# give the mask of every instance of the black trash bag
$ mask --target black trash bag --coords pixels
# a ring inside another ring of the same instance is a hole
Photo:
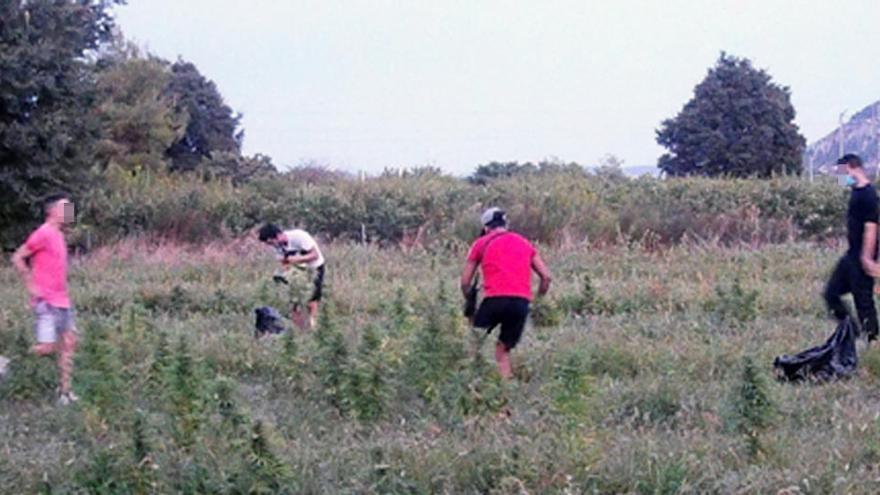
[[[285,329],[282,323],[283,317],[278,311],[271,307],[267,306],[263,306],[255,309],[256,319],[255,323],[254,336],[259,337],[267,334],[277,334],[282,333]]]
[[[466,296],[463,308],[463,316],[472,320],[476,313],[479,294],[478,276],[474,280]]]
[[[852,318],[848,317],[839,324],[834,332],[823,345],[808,349],[793,356],[783,355],[774,359],[774,367],[777,371],[779,379],[785,381],[799,381],[807,379],[822,381],[848,377],[854,373],[858,364],[856,342],[859,332]]]

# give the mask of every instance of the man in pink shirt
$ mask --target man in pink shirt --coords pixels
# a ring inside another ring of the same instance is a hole
[[[481,267],[484,281],[485,297],[477,310],[473,320],[474,327],[484,329],[489,332],[496,326],[501,326],[495,354],[499,372],[503,378],[508,379],[512,377],[509,353],[518,343],[524,329],[532,298],[531,272],[535,271],[540,278],[539,295],[543,296],[549,290],[551,279],[550,273],[542,259],[529,241],[518,234],[507,230],[507,219],[503,210],[492,207],[482,214],[483,235],[473,243],[461,276],[461,289],[466,300],[477,268]]]
[[[37,343],[31,350],[41,356],[57,354],[60,377],[60,392],[59,403],[65,405],[77,400],[71,389],[71,377],[73,366],[73,355],[78,341],[71,302],[67,290],[67,248],[62,230],[64,224],[74,222],[74,206],[67,195],[57,194],[47,198],[44,208],[46,218],[44,223],[28,237],[26,241],[13,255],[12,262],[20,274],[28,291],[36,319],[34,330]]]

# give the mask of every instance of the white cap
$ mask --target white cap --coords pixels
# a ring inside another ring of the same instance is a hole
[[[495,207],[491,207],[485,211],[481,216],[481,222],[483,226],[484,226],[492,222],[496,217],[496,215],[500,213],[503,218],[504,212],[501,208]]]

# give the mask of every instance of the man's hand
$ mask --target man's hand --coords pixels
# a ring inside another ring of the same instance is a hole
[[[871,260],[862,260],[862,265],[864,270],[867,274],[873,278],[880,278],[880,263],[875,262]]]
[[[477,267],[477,262],[471,261],[467,261],[463,269],[460,279],[460,287],[462,295],[466,300],[468,299],[471,286]]]
[[[38,292],[32,277],[29,273],[25,278],[25,283],[28,293],[32,298],[36,298],[38,296]]]
[[[18,272],[30,296],[34,298],[37,294],[30,269],[26,261],[33,254],[27,246],[23,244],[16,250],[11,259],[12,263]]]
[[[874,278],[880,277],[880,265],[874,260],[877,244],[878,224],[874,222],[865,222],[864,229],[862,248],[860,255],[860,260],[863,270],[869,275]]]
[[[316,248],[314,248],[304,254],[298,255],[285,255],[281,263],[286,267],[290,265],[300,265],[308,263],[318,259],[318,253]]]
[[[536,253],[532,259],[532,269],[540,276],[540,284],[538,292],[538,296],[545,296],[549,290],[552,279],[550,272],[540,255]]]

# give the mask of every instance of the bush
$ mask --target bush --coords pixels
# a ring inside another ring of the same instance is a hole
[[[880,352],[874,349],[868,349],[860,358],[861,363],[863,368],[866,369],[869,374],[876,379],[880,378]]]
[[[665,385],[661,385],[658,387],[638,393],[627,400],[624,410],[624,416],[632,417],[637,423],[667,423],[674,419],[681,407],[678,392]]]
[[[116,347],[110,340],[110,335],[103,325],[98,324],[89,326],[84,333],[84,341],[80,351],[76,357],[77,364],[74,379],[76,387],[84,403],[95,407],[103,419],[107,421],[118,421],[120,413],[129,406],[130,396],[126,393],[128,390],[123,379],[123,366]]]
[[[352,409],[357,419],[364,421],[373,421],[381,416],[386,407],[385,403],[389,394],[385,376],[386,372],[386,360],[381,351],[381,339],[375,326],[370,325],[365,328],[363,332],[361,345],[355,358],[353,369],[350,373],[348,386]]]
[[[13,342],[7,371],[0,383],[0,399],[12,398],[22,400],[34,399],[48,394],[57,385],[57,373],[54,359],[36,356],[30,352],[30,343],[23,327],[16,335]]]
[[[713,313],[723,321],[741,324],[754,321],[758,315],[759,291],[744,289],[738,277],[733,280],[728,289],[720,284],[716,288],[716,296],[705,304],[705,309]]]
[[[285,494],[297,492],[295,481],[287,466],[282,463],[272,451],[262,421],[256,421],[253,425],[250,437],[250,448],[243,468],[236,478],[234,493],[263,494]]]
[[[733,392],[732,397],[732,414],[730,418],[730,423],[734,430],[744,435],[751,455],[757,455],[762,449],[760,442],[760,434],[772,424],[776,416],[777,410],[771,397],[767,378],[758,368],[750,357],[745,357],[739,382]]]
[[[176,439],[181,446],[185,448],[191,446],[202,419],[201,414],[204,406],[203,381],[195,360],[192,355],[189,344],[185,336],[180,335],[174,354],[171,371],[170,392],[171,412],[176,420],[174,432]]]
[[[134,234],[188,242],[202,242],[246,233],[266,220],[305,227],[328,238],[410,246],[470,242],[477,233],[477,216],[482,208],[491,204],[504,206],[516,230],[533,240],[550,245],[570,245],[586,241],[599,244],[632,243],[671,245],[691,238],[731,245],[774,243],[797,239],[823,239],[842,234],[846,192],[829,181],[810,183],[793,177],[768,180],[719,180],[696,178],[662,180],[645,177],[633,180],[592,175],[565,167],[549,168],[545,172],[494,179],[484,186],[441,174],[408,171],[359,180],[344,176],[312,181],[297,180],[295,174],[258,178],[238,186],[225,179],[208,180],[195,176],[146,171],[135,174],[112,167],[106,173],[106,187],[96,189],[80,202],[84,222],[76,226],[69,241],[84,248]]]
[[[477,416],[500,411],[507,404],[508,400],[504,382],[494,365],[490,364],[485,358],[482,351],[487,337],[484,333],[474,334],[473,355],[469,362],[447,377],[447,381],[442,386],[442,397],[444,404],[447,408],[463,417]]]
[[[551,299],[542,297],[535,300],[532,305],[531,314],[532,321],[536,327],[555,327],[561,324],[564,316],[563,312],[558,303]]]
[[[340,330],[333,314],[333,308],[331,304],[325,303],[319,316],[315,337],[316,341],[315,372],[321,386],[321,392],[324,396],[337,410],[342,411],[346,410],[348,406],[345,390],[347,379],[349,355],[344,336]]]
[[[578,294],[564,296],[560,304],[561,308],[567,312],[578,315],[610,315],[615,313],[616,309],[613,303],[602,297],[594,287],[591,275],[588,273],[581,274],[581,288]]]
[[[574,419],[581,419],[589,412],[587,399],[592,392],[591,388],[592,382],[591,378],[588,374],[588,357],[579,351],[571,351],[554,365],[554,384],[555,392],[553,397],[554,405],[561,413]]]
[[[610,377],[619,379],[626,378],[635,378],[639,373],[639,363],[636,355],[629,351],[616,345],[604,345],[606,346],[592,348],[589,353],[589,358],[586,369],[588,373],[594,376],[601,376],[605,375]]]
[[[636,482],[636,488],[639,494],[648,495],[672,495],[680,492],[689,474],[685,465],[679,460],[669,458],[660,460],[652,460],[648,462],[646,468]]]
[[[460,328],[457,322],[461,320],[450,307],[445,288],[441,283],[438,289],[437,299],[429,306],[427,318],[411,337],[411,347],[406,358],[406,377],[417,393],[429,402],[438,399],[440,394],[440,385],[456,372],[464,355],[462,344],[456,337],[456,331]]]

